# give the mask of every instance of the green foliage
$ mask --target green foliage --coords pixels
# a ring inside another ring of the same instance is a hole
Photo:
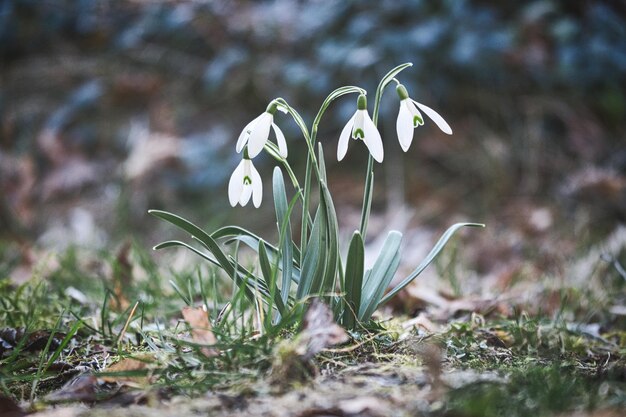
[[[361,236],[359,232],[355,231],[351,240],[346,261],[345,274],[345,301],[346,305],[344,310],[343,323],[346,327],[351,328],[355,326],[361,304],[362,291],[364,272],[364,244]]]
[[[156,245],[155,249],[179,246],[187,248],[222,270],[252,303],[259,294],[267,309],[264,313],[268,323],[279,322],[293,311],[297,311],[310,296],[323,297],[335,313],[336,319],[349,328],[355,328],[361,323],[369,321],[375,310],[414,280],[435,258],[456,231],[465,226],[484,226],[476,223],[458,223],[449,228],[418,267],[385,296],[385,292],[391,283],[399,266],[402,234],[396,231],[390,232],[371,270],[364,270],[364,243],[372,200],[374,173],[373,159],[370,155],[366,175],[360,230],[353,235],[344,270],[339,251],[339,226],[332,196],[328,186],[324,154],[320,142],[315,153],[317,132],[321,118],[334,101],[348,94],[357,94],[363,98],[366,91],[359,87],[348,86],[335,89],[322,103],[310,130],[298,112],[283,98],[274,99],[268,107],[283,111],[291,116],[302,132],[308,155],[303,189],[287,162],[276,145],[265,139],[265,150],[285,168],[296,192],[289,205],[288,195],[281,169],[276,167],[273,174],[273,197],[280,242],[274,245],[249,231],[236,226],[228,226],[209,234],[188,221],[174,214],[150,209],[150,213],[178,227],[188,233],[205,250],[200,250],[188,243],[172,240]],[[236,257],[228,256],[221,246],[240,241],[258,253],[259,272],[247,269]],[[382,78],[376,91],[373,118],[374,128],[377,122],[381,99],[386,87],[404,70],[413,65],[408,63],[395,67]],[[299,201],[301,210],[300,245],[295,244],[292,237],[292,210]],[[317,206],[311,207],[314,181],[319,195]],[[251,141],[255,124],[241,135]]]
[[[458,389],[452,390],[448,395],[446,415],[461,415],[469,417],[496,417],[505,415],[513,417],[553,415],[565,411],[592,409],[596,408],[606,394],[607,386],[603,387],[600,381],[579,374],[573,369],[564,364],[555,363],[548,366],[534,365],[513,371],[507,382],[490,382],[470,384]],[[623,405],[626,398],[622,396],[614,406]]]

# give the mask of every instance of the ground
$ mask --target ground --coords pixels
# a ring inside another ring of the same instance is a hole
[[[257,325],[249,305],[236,306],[218,320],[212,313],[215,349],[207,350],[196,343],[201,335],[189,331],[190,317],[183,310],[186,304],[195,312],[204,299],[214,312],[223,310],[230,286],[218,279],[199,284],[206,271],[195,268],[171,277],[173,284],[162,284],[161,271],[140,247],[123,245],[115,257],[85,260],[89,256],[77,250],[58,257],[44,274],[48,281],[35,278],[19,286],[5,283],[2,291],[3,323],[10,325],[2,331],[2,407],[19,406],[14,416],[27,411],[39,416],[193,416],[197,415],[236,416],[260,415],[273,416],[487,416],[566,415],[621,416],[626,403],[626,364],[622,357],[626,336],[621,315],[608,315],[607,306],[619,304],[619,299],[593,300],[571,289],[560,288],[560,311],[555,316],[546,304],[543,312],[529,314],[510,298],[488,301],[459,297],[420,307],[420,300],[412,300],[419,312],[411,317],[399,313],[396,307],[381,310],[372,324],[348,333],[347,342],[326,347],[309,359],[310,343],[302,343],[306,330],[289,325],[268,331]],[[412,301],[408,293],[402,300],[405,306]],[[587,317],[587,322],[577,322],[575,317]],[[543,300],[555,296],[546,290]],[[132,279],[133,287],[121,284]]]

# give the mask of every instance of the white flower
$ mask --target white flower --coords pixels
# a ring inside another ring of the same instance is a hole
[[[401,83],[397,87],[397,91],[400,98],[400,107],[396,125],[398,137],[402,149],[406,152],[409,148],[413,139],[414,129],[415,128],[425,123],[419,110],[420,109],[446,134],[452,134],[452,130],[445,120],[435,111],[429,107],[420,103],[410,99],[406,89]]]
[[[246,205],[252,196],[254,206],[258,208],[262,200],[262,181],[260,175],[250,160],[245,155],[244,157],[231,176],[228,188],[228,195],[231,206],[235,207],[238,203],[242,206]]]
[[[369,115],[367,111],[367,104],[365,95],[360,95],[357,102],[357,110],[350,120],[347,122],[340,135],[337,152],[337,158],[340,162],[344,158],[347,152],[349,139],[351,137],[356,140],[359,139],[363,140],[373,158],[379,163],[383,161],[384,153],[381,136]]]
[[[250,158],[256,157],[264,147],[269,137],[270,127],[274,130],[276,137],[280,156],[287,159],[287,147],[284,134],[281,130],[273,121],[273,117],[277,109],[286,111],[275,102],[271,102],[266,111],[246,125],[238,138],[236,146],[236,150],[239,154],[247,144]]]

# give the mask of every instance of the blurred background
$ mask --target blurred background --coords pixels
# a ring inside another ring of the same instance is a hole
[[[386,154],[384,164],[375,166],[377,178],[368,248],[375,255],[379,238],[392,228],[405,232],[403,268],[413,268],[447,226],[466,220],[488,223],[486,230],[468,230],[445,254],[423,283],[444,279],[448,293],[484,293],[508,291],[515,296],[536,297],[535,286],[579,286],[593,277],[617,285],[626,279],[616,266],[626,263],[626,38],[626,5],[621,1],[561,1],[535,0],[522,2],[394,0],[202,1],[3,0],[0,11],[0,279],[29,275],[43,253],[61,251],[73,245],[102,251],[130,239],[148,247],[176,232],[145,213],[154,207],[182,214],[210,231],[234,221],[268,237],[276,234],[269,187],[274,160],[261,156],[254,161],[266,182],[263,207],[229,208],[226,189],[229,176],[240,160],[233,147],[243,126],[263,111],[272,97],[285,97],[310,124],[325,96],[338,86],[356,84],[373,93],[382,75],[403,61],[415,64],[399,76],[413,98],[437,110],[455,130],[452,136],[443,135],[430,120],[417,130],[409,153],[401,152],[394,129],[399,104],[392,87],[383,98],[380,121]],[[338,134],[355,109],[355,96],[335,101],[323,121],[319,137],[324,146],[342,232],[347,237],[358,224],[366,159],[365,148],[352,141],[347,158],[339,165],[335,159]],[[287,136],[291,162],[299,176],[303,171],[304,143],[292,119],[279,113],[275,119]]]

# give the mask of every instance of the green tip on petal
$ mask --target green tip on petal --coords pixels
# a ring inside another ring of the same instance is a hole
[[[249,185],[252,183],[252,179],[248,176],[245,176],[243,179],[243,183]]]
[[[407,90],[404,85],[400,84],[398,84],[396,88],[397,93],[401,101],[402,100],[409,98],[409,95]]]
[[[364,94],[360,94],[357,100],[357,106],[358,110],[366,110],[367,108],[367,99],[365,95]]]
[[[416,115],[414,115],[413,120],[413,126],[416,127],[424,124],[423,120],[420,116]]]
[[[357,138],[364,139],[364,132],[362,129],[358,128],[353,133],[353,138]]]

